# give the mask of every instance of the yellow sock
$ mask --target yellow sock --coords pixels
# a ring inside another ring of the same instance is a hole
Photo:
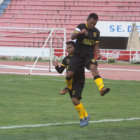
[[[104,86],[102,78],[98,78],[94,80],[96,84],[98,87],[99,91],[101,91],[101,90]]]
[[[84,117],[87,117],[88,115],[85,109],[83,104],[81,103],[83,110]]]
[[[72,89],[72,85],[73,79],[69,80],[66,80],[67,88],[71,90]]]
[[[84,119],[84,116],[82,104],[81,103],[76,106],[74,106],[76,109],[79,115],[80,119]]]

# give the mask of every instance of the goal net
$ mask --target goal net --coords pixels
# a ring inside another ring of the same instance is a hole
[[[52,62],[55,58],[61,60],[65,55],[65,51],[66,45],[65,47],[66,37],[66,29],[60,28],[25,28],[5,27],[0,27],[0,73],[21,74],[42,75],[54,75],[58,74],[56,73],[53,65]]]

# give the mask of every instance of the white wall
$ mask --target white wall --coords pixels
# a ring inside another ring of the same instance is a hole
[[[14,56],[27,57],[25,56],[31,57],[35,57],[39,56],[44,57],[49,57],[50,55],[50,49],[48,48],[43,49],[43,50],[40,48],[34,48],[20,47],[0,47],[0,56]]]

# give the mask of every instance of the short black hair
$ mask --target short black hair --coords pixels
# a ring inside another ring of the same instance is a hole
[[[65,43],[68,45],[71,44],[73,46],[75,46],[76,43],[73,41],[71,40]]]
[[[96,13],[93,13],[89,14],[89,15],[87,19],[88,19],[88,20],[92,18],[96,20],[98,20],[98,15]]]

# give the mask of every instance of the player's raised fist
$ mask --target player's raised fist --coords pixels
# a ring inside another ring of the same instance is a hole
[[[87,34],[87,30],[86,29],[82,29],[80,32],[80,34]]]
[[[53,60],[53,64],[54,66],[58,66],[58,61],[57,60]]]

